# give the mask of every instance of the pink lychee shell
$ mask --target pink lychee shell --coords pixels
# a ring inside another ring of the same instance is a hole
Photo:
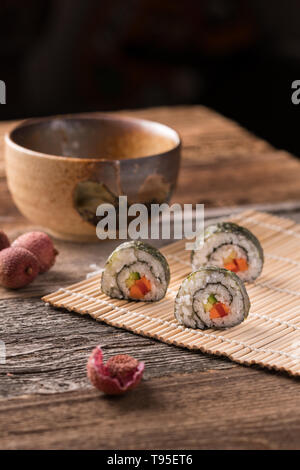
[[[39,264],[37,258],[29,251],[21,247],[10,247],[0,251],[0,284],[7,288],[16,289],[24,287],[33,281],[39,273]]]
[[[99,390],[109,395],[120,395],[136,387],[140,382],[142,378],[145,366],[143,362],[138,362],[137,366],[133,373],[129,376],[128,376],[122,384],[117,376],[111,377],[109,369],[103,362],[103,354],[100,346],[97,346],[93,351],[88,361],[87,368],[88,377],[91,383]]]
[[[12,246],[20,246],[27,249],[35,255],[39,262],[40,266],[40,273],[43,273],[47,271],[54,265],[56,257],[58,253],[54,246],[52,240],[45,232],[35,232],[29,232],[24,234],[19,237],[13,242]]]

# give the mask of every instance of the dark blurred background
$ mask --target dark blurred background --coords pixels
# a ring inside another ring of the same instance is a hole
[[[278,147],[287,149],[300,157],[300,142],[298,138],[298,118],[300,111],[291,101],[291,82],[300,77],[300,4],[297,0],[164,0],[26,0],[1,0],[0,7],[0,79],[7,83],[7,105],[0,105],[0,120],[78,111],[101,110],[184,104],[205,104],[232,118]]]

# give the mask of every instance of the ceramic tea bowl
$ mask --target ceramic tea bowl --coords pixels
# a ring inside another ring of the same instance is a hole
[[[65,240],[82,241],[91,241],[96,239],[96,227],[98,220],[96,209],[101,203],[111,203],[118,209],[118,196],[123,195],[128,197],[128,204],[141,203],[147,204],[168,202],[176,183],[180,161],[180,138],[176,131],[164,125],[155,122],[100,113],[89,113],[28,120],[19,125],[5,136],[6,171],[9,188],[17,206],[22,213],[35,224],[43,227],[54,236]]]

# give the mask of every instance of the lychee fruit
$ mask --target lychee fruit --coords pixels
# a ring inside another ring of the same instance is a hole
[[[0,251],[4,249],[9,247],[10,246],[10,242],[6,234],[1,229],[0,231]]]
[[[39,273],[39,263],[34,254],[22,247],[10,247],[0,251],[0,284],[7,288],[16,289],[24,287],[33,281]]]
[[[51,239],[46,233],[42,232],[34,231],[36,232],[29,232],[22,235],[15,240],[12,245],[14,247],[22,247],[28,250],[35,255],[38,260],[40,267],[39,273],[43,273],[49,270],[53,265],[58,252],[55,248]]]
[[[101,347],[97,346],[92,352],[89,358],[87,366],[87,374],[90,381],[97,389],[109,395],[120,395],[136,387],[141,381],[145,367],[144,362],[140,362],[131,356],[125,354],[113,356],[104,365],[103,360],[103,353]]]

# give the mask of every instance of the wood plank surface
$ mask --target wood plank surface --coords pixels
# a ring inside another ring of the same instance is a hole
[[[224,370],[175,374],[144,381],[136,391],[122,397],[108,398],[100,395],[95,391],[84,390],[74,393],[64,393],[51,396],[32,396],[5,401],[0,401],[0,437],[1,447],[7,449],[63,449],[269,449],[299,449],[300,415],[299,383],[289,378],[258,370],[239,367],[229,370]]]
[[[227,369],[232,367],[231,363],[225,359],[213,358],[207,355],[199,354],[183,349],[176,348],[96,322],[92,319],[54,309],[36,299],[0,300],[1,333],[5,335],[6,351],[6,364],[0,367],[0,398],[11,397],[33,393],[51,393],[76,390],[82,388],[90,388],[86,376],[86,364],[90,353],[97,344],[101,344],[107,359],[114,354],[123,353],[131,354],[146,363],[145,378],[149,378],[167,375],[177,372],[185,372],[209,370],[213,364],[214,369],[222,368]]]
[[[42,295],[83,278],[91,269],[90,264],[102,264],[116,242],[85,244],[79,244],[55,241],[60,254],[53,269],[41,276],[32,285],[18,291],[10,291],[0,288],[0,339],[5,341],[7,349],[7,363],[0,366],[0,449],[91,448],[204,448],[300,448],[300,433],[298,381],[283,375],[242,367],[223,359],[173,347],[45,306],[39,299]],[[183,140],[183,158],[179,181],[173,200],[183,203],[203,202],[208,207],[288,201],[300,201],[300,162],[286,152],[277,150],[230,121],[203,106],[125,111],[120,113],[157,120],[175,127],[180,133]],[[103,345],[106,357],[121,352],[126,352],[146,361],[145,380],[136,391],[121,398],[111,399],[104,397],[90,387],[85,375],[85,362],[93,347],[99,343]],[[20,214],[14,205],[6,185],[3,155],[3,134],[16,123],[0,123],[0,228],[5,229],[12,240],[25,230],[36,228]],[[299,212],[287,214],[299,220]]]

